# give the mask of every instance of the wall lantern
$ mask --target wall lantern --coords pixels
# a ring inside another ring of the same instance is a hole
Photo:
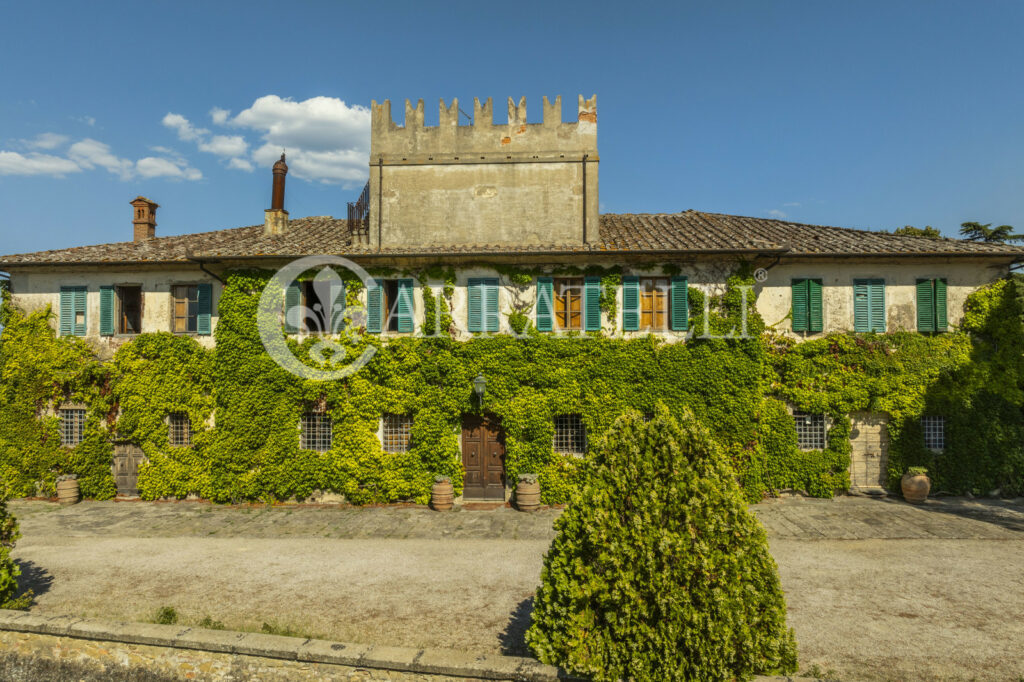
[[[474,392],[482,404],[486,388],[487,381],[483,374],[479,373],[472,381]]]

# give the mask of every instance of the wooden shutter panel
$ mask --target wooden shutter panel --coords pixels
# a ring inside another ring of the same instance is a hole
[[[601,281],[600,277],[586,277],[584,284],[584,331],[601,331],[601,316],[600,301]]]
[[[398,281],[397,303],[398,331],[404,333],[411,333],[413,330],[413,317],[414,305],[413,292],[414,280],[410,279],[403,279]]]
[[[485,330],[489,332],[499,332],[499,309],[498,296],[499,292],[497,280],[492,278],[484,281],[484,295],[483,300],[484,304],[485,326]]]
[[[69,336],[73,334],[74,316],[74,293],[72,288],[68,287],[61,287],[60,292],[59,333],[62,336]]]
[[[854,330],[857,332],[866,332],[870,330],[869,315],[869,288],[867,280],[854,280]]]
[[[373,333],[378,334],[382,332],[383,304],[383,281],[379,279],[375,279],[372,287],[367,289],[367,312],[366,329],[368,333]]]
[[[341,332],[345,326],[346,294],[346,288],[344,282],[331,282],[329,296],[330,296],[329,327],[328,332],[334,334]]]
[[[935,279],[935,293],[934,297],[935,303],[935,327],[937,332],[944,332],[948,330],[947,309],[947,283],[945,279]]]
[[[468,284],[467,292],[468,328],[469,332],[479,332],[483,331],[482,307],[483,303],[482,284],[483,280],[479,278],[470,278]]]
[[[114,303],[115,293],[114,286],[110,285],[104,285],[99,287],[100,299],[100,334],[104,336],[110,336],[115,333],[114,310]]]
[[[797,332],[802,332],[807,331],[808,321],[807,307],[808,293],[807,279],[793,279],[791,287],[792,307],[792,331]]]
[[[871,331],[882,333],[886,331],[885,289],[884,280],[877,279],[871,281],[869,286],[870,308],[870,323]]]
[[[212,284],[208,283],[201,283],[197,285],[197,307],[196,334],[205,336],[211,334],[212,324],[211,320],[212,314]]]
[[[671,281],[670,304],[670,329],[673,331],[684,331],[688,329],[688,278],[684,276],[674,276]]]
[[[623,331],[639,331],[640,315],[639,284],[639,276],[623,276]]]
[[[553,279],[550,277],[538,277],[537,284],[536,325],[538,331],[552,331],[553,323]]]
[[[807,331],[814,333],[819,333],[823,331],[822,287],[822,280],[807,280]]]
[[[287,286],[285,294],[285,323],[284,325],[285,333],[298,333],[301,321],[304,317],[299,309],[301,302],[301,292],[299,283],[293,281]]]
[[[920,332],[931,332],[935,331],[935,326],[934,313],[935,309],[933,292],[934,284],[933,280],[927,279],[917,279],[916,284],[917,306],[917,330]]]
[[[75,287],[74,294],[74,307],[75,321],[78,317],[79,312],[82,316],[82,323],[75,322],[73,326],[73,333],[78,336],[86,336],[87,318],[86,307],[87,301],[86,299],[87,291],[86,287]]]

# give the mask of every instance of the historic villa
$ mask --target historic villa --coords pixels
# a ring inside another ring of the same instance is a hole
[[[607,425],[602,395],[628,396],[613,363],[606,368],[609,384],[581,364],[589,335],[611,348],[639,349],[653,337],[652,354],[698,352],[700,338],[722,336],[705,325],[733,290],[743,294],[768,330],[802,342],[837,333],[912,333],[938,337],[961,326],[968,295],[1006,275],[1024,250],[1010,245],[915,237],[690,210],[671,214],[600,214],[596,98],[580,98],[574,122],[563,122],[561,98],[543,102],[543,123],[526,123],[526,102],[509,100],[507,123],[493,125],[492,101],[475,102],[472,124],[460,125],[458,102],[441,103],[439,127],[425,127],[423,102],[405,105],[404,126],[394,123],[390,102],[373,103],[368,185],[345,217],[291,217],[285,207],[286,157],[273,166],[272,204],[259,225],[168,237],[157,235],[157,203],[141,196],[132,201],[131,241],[0,257],[0,269],[10,272],[11,304],[26,314],[49,307],[58,337],[81,337],[101,364],[117,363],[134,340],[160,331],[183,339],[216,366],[220,343],[249,343],[239,321],[219,331],[226,315],[244,308],[245,285],[231,286],[244,273],[275,270],[298,257],[326,254],[348,257],[372,274],[377,286],[350,285],[341,297],[353,310],[361,342],[420,355],[401,370],[398,356],[347,381],[349,394],[296,380],[292,389],[265,363],[193,390],[212,399],[174,398],[156,427],[135,419],[135,433],[123,434],[115,424],[139,405],[118,394],[120,405],[99,407],[84,387],[51,404],[63,451],[74,452],[92,427],[106,434],[114,475],[110,487],[97,478],[97,494],[189,495],[223,499],[344,495],[351,500],[419,499],[434,473],[464,480],[464,499],[507,499],[514,475],[535,469],[553,500],[564,498],[555,481],[572,480],[572,458],[587,453],[588,437]],[[888,460],[889,413],[866,405],[849,413],[849,446],[840,465],[823,460],[824,488],[881,488],[899,474]],[[307,348],[320,331],[336,331],[323,290],[305,278],[287,287],[286,308],[307,311],[282,321],[296,348]],[[666,358],[650,369],[650,398],[709,406],[715,394],[741,391],[722,384],[684,387]],[[507,354],[516,341],[537,354],[530,363],[566,363],[563,377],[552,373],[514,385],[485,350],[495,334]],[[788,402],[799,452],[831,452],[830,433],[842,416]],[[268,384],[295,409],[243,418],[237,393]],[[902,453],[941,453],[947,446],[946,413],[914,415],[922,447]],[[744,453],[761,437],[737,425],[724,439]],[[523,391],[534,393],[544,424],[534,423]],[[677,361],[699,374],[709,360],[688,356]],[[263,478],[271,471],[299,472],[287,484]],[[251,344],[232,351],[233,362],[261,352]],[[475,392],[468,380],[482,374],[487,388]],[[448,367],[435,358],[440,351],[459,360]],[[544,345],[543,335],[564,339],[564,346]],[[727,341],[703,342],[723,355]],[[761,400],[756,376],[744,384]],[[557,348],[579,348],[560,361]],[[747,380],[726,370],[721,376],[740,383]],[[426,350],[402,339],[425,338]],[[751,406],[749,423],[763,412]]]

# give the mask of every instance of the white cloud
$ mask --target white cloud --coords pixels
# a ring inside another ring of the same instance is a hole
[[[251,172],[254,170],[253,164],[248,160],[241,158],[231,158],[227,166],[230,168]]]
[[[801,207],[802,204],[799,202],[789,202],[782,205],[785,207]]]
[[[166,177],[190,180],[198,180],[203,177],[201,172],[184,164],[164,158],[152,157],[146,157],[137,161],[136,168],[139,176],[146,178]]]
[[[81,168],[74,162],[62,157],[36,153],[25,155],[16,152],[0,151],[0,175],[49,175],[55,177],[62,177],[68,173],[80,172]]]
[[[91,169],[98,166],[118,175],[123,179],[128,179],[132,177],[134,164],[131,160],[118,157],[111,152],[109,145],[90,138],[87,138],[73,144],[68,151],[68,157],[84,169]]]
[[[65,135],[49,132],[37,135],[33,140],[21,140],[24,144],[31,148],[51,150],[64,145],[71,139]]]
[[[218,125],[224,125],[227,121],[230,115],[230,110],[214,107],[210,110],[209,114],[213,122]]]
[[[261,166],[268,166],[278,159],[283,148],[287,153],[290,173],[307,180],[356,186],[365,180],[368,172],[369,136],[371,118],[369,109],[358,105],[350,106],[338,98],[316,97],[298,102],[275,95],[266,95],[255,100],[253,104],[230,120],[231,125],[248,128],[260,133],[264,144],[253,152],[252,159]]]
[[[784,219],[788,216],[786,213],[778,209],[772,209],[767,211],[768,215],[774,218],[780,219]]]
[[[162,124],[166,127],[176,131],[179,138],[184,141],[194,141],[204,136],[209,134],[209,130],[201,128],[195,128],[188,119],[179,114],[169,113],[162,119]]]
[[[198,147],[201,151],[212,153],[224,157],[235,157],[242,156],[248,151],[248,144],[242,136],[234,136],[214,135],[209,141],[199,142]]]

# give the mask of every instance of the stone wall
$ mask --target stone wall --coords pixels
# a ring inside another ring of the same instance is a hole
[[[370,165],[370,245],[375,246],[429,246],[477,244],[524,245],[580,244],[598,240],[599,220],[596,97],[585,99],[580,95],[576,121],[562,123],[560,96],[552,104],[544,97],[543,123],[527,123],[526,98],[516,103],[509,97],[507,123],[494,125],[492,101],[475,101],[472,125],[460,125],[458,99],[449,106],[440,101],[438,126],[425,127],[423,101],[414,106],[406,100],[404,126],[398,126],[392,119],[390,101],[373,102]]]
[[[6,654],[73,662],[92,667],[133,667],[186,679],[219,680],[390,680],[426,682],[473,679],[552,681],[564,679],[559,670],[527,658],[469,654],[457,651],[348,644],[318,640],[219,630],[194,629],[183,626],[94,621],[65,616],[39,616],[24,612],[0,610],[0,647]]]

